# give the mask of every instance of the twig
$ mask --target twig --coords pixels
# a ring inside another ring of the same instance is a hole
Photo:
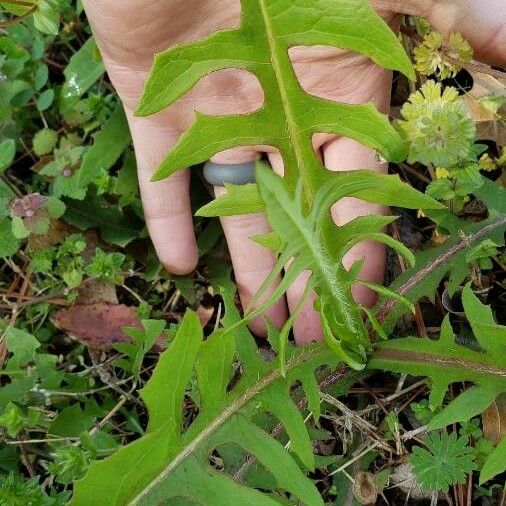
[[[416,273],[395,291],[401,295],[405,295],[435,270],[448,262],[456,254],[468,247],[468,245],[478,241],[485,236],[492,230],[506,224],[506,216],[503,216],[483,227],[467,237],[465,241],[461,240],[450,248],[445,252]],[[379,322],[384,321],[398,302],[392,299],[384,303],[379,309],[376,315]]]
[[[63,441],[67,442],[76,440],[78,441],[81,439],[78,437],[61,437],[59,438],[52,438],[38,439],[20,440],[10,441],[6,441],[6,444],[11,445],[36,444],[49,443],[61,442]]]
[[[409,164],[405,163],[400,163],[399,166],[400,168],[405,170],[413,175],[422,181],[427,184],[431,184],[431,179],[428,178],[412,167]]]
[[[494,77],[502,80],[506,79],[506,72],[494,69],[482,63],[476,61],[466,62],[450,56],[445,48],[443,48],[442,52],[444,56],[449,62],[459,66],[469,71],[473,71],[490,75]]]
[[[27,469],[29,474],[31,478],[35,477],[36,474],[35,469],[32,463],[24,445],[24,443],[21,443],[20,448],[22,456],[21,459]]]
[[[419,302],[415,302],[415,324],[417,328],[418,334],[421,338],[426,338],[428,337],[421,309]],[[395,221],[392,225],[392,232],[393,238],[401,242],[401,238]],[[398,259],[402,273],[406,272],[406,265],[404,257],[398,253]]]
[[[375,442],[354,457],[352,459],[345,463],[337,469],[328,474],[331,476],[340,472],[341,472],[355,462],[374,449],[378,446],[378,442]]]
[[[88,432],[90,436],[94,434],[104,427],[109,420],[120,410],[127,400],[127,396],[121,396],[119,401],[109,413],[97,424]]]
[[[468,477],[467,497],[467,505],[465,506],[472,506],[472,493],[473,477],[473,473],[470,473]]]
[[[81,392],[73,392],[57,391],[41,389],[38,389],[38,392],[41,392],[53,397],[65,397],[80,398],[88,396],[93,395],[99,392],[111,389],[110,385],[106,385],[101,387]],[[130,377],[117,381],[114,385],[119,386],[128,383],[135,377],[130,375]],[[117,355],[113,358],[116,359]]]
[[[11,304],[0,304],[0,309],[12,310],[14,306],[17,310],[36,304],[43,302],[50,302],[54,304],[61,305],[72,305],[67,300],[60,298],[66,295],[66,293],[62,292],[58,294],[48,294],[43,296],[37,297],[32,297],[28,300]],[[18,299],[27,298],[26,296],[19,294],[15,294],[6,298],[14,298]]]
[[[215,324],[214,328],[214,332],[216,332],[220,324],[222,309],[221,301],[218,305],[217,311]]]
[[[343,403],[328,394],[320,393],[320,397],[326,402],[337,408],[340,411],[356,425],[361,432],[366,434],[369,438],[374,440],[377,446],[381,446],[385,451],[392,451],[389,445],[379,438],[376,433],[376,427],[361,417]]]
[[[406,441],[412,439],[421,434],[425,433],[428,429],[427,425],[426,425],[419,427],[410,431],[406,432],[401,436],[401,441]]]

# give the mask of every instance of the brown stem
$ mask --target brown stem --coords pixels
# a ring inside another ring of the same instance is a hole
[[[11,304],[0,304],[0,309],[5,310],[11,310],[14,308],[19,309],[43,302],[50,302],[53,304],[60,305],[64,306],[71,305],[68,301],[62,298],[66,294],[62,292],[58,294],[48,294],[43,296],[37,297],[30,297],[26,300],[22,302],[15,302]],[[26,298],[18,295],[16,298],[19,299]]]
[[[466,360],[449,356],[437,356],[433,354],[420,352],[394,349],[379,349],[374,354],[374,358],[400,362],[421,363],[439,366],[443,369],[448,368],[453,368],[457,367],[463,369],[470,370],[480,374],[495,376],[499,378],[506,379],[506,369],[502,367],[493,364],[480,362],[472,360]]]
[[[485,226],[454,245],[444,253],[421,269],[402,285],[397,290],[398,294],[405,295],[410,291],[434,271],[448,262],[455,255],[473,243],[480,240],[495,228],[506,225],[506,215]],[[379,322],[384,321],[388,316],[396,304],[396,300],[390,299],[383,304],[379,309],[376,316]]]

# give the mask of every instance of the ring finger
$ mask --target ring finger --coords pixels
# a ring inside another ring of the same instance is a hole
[[[268,233],[270,229],[264,212],[237,216],[222,217],[221,221],[233,265],[236,283],[243,308],[248,308],[254,296],[272,270],[276,262],[276,257],[274,253],[252,241],[251,237]],[[260,335],[266,335],[265,316],[278,328],[282,327],[288,316],[286,301],[282,298],[265,312],[264,316],[255,319],[249,324],[252,331]],[[212,158],[212,162],[222,164],[237,164],[250,162],[259,156],[253,149],[233,149],[219,154]],[[279,280],[255,301],[251,309],[259,306],[271,295]],[[215,197],[223,195],[227,191],[221,186],[214,186]]]

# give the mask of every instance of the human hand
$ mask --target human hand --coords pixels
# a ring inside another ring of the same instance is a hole
[[[169,271],[178,275],[192,271],[198,259],[191,215],[188,187],[189,175],[187,171],[180,172],[161,182],[151,183],[151,176],[163,158],[194,120],[195,110],[211,115],[247,113],[257,109],[263,102],[263,93],[256,79],[245,71],[230,69],[214,73],[206,77],[186,96],[162,112],[147,118],[136,118],[133,113],[153,60],[153,54],[176,44],[200,39],[217,30],[238,26],[241,6],[237,0],[173,0],[169,2],[141,0],[85,0],[84,4],[111,79],[124,104],[131,130],[137,157],[139,181],[148,228],[160,259]],[[301,85],[311,94],[336,101],[351,103],[372,102],[385,113],[389,106],[391,75],[361,55],[329,48],[293,48],[291,55]],[[229,247],[242,304],[245,308],[274,265],[275,259],[272,253],[252,242],[249,237],[267,232],[269,226],[262,214],[223,218],[222,222]],[[374,4],[382,16],[394,27],[398,19],[397,8],[401,3],[403,11],[426,15],[437,28],[445,32],[459,29],[469,35],[456,24],[470,28],[477,19],[472,7],[481,2],[470,0],[459,0],[442,2],[419,0],[408,1],[375,0]],[[323,134],[314,137],[314,146],[328,170],[346,170],[364,167],[385,172],[387,167],[376,159],[374,152],[350,139]],[[384,246],[369,242],[357,245],[344,259],[347,266],[364,257],[362,278],[377,282],[382,282],[385,259]],[[212,160],[218,163],[240,163],[255,159],[259,153],[266,153],[275,172],[282,172],[282,160],[274,149],[264,146],[249,147],[219,153]],[[342,224],[358,216],[384,212],[383,208],[354,199],[344,199],[333,207],[333,216],[336,223]],[[296,306],[304,290],[306,279],[302,277],[291,286],[286,298],[265,313],[278,328],[285,321],[290,310]],[[301,343],[320,338],[319,319],[310,302],[302,311],[294,327],[296,340]],[[494,58],[493,38],[477,35],[470,39],[485,58]],[[361,304],[370,305],[374,302],[374,294],[364,287],[354,287],[354,296]],[[480,7],[480,17],[485,27],[493,31],[498,14],[488,16],[488,4]],[[264,333],[264,322],[260,319],[250,324],[255,332]],[[500,0],[490,0],[493,7],[501,12]],[[499,44],[504,41],[497,29]],[[217,194],[223,192],[223,188],[215,188]]]

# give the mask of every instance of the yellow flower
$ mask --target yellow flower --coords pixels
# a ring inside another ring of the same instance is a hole
[[[496,162],[497,162],[497,165],[501,167],[506,166],[506,147],[503,147],[500,155]]]
[[[435,170],[436,179],[447,179],[450,175],[449,171],[446,169],[442,167],[437,167]]]
[[[495,170],[496,166],[496,164],[494,160],[487,154],[489,153],[484,153],[480,158],[478,163],[481,170],[488,172]]]

